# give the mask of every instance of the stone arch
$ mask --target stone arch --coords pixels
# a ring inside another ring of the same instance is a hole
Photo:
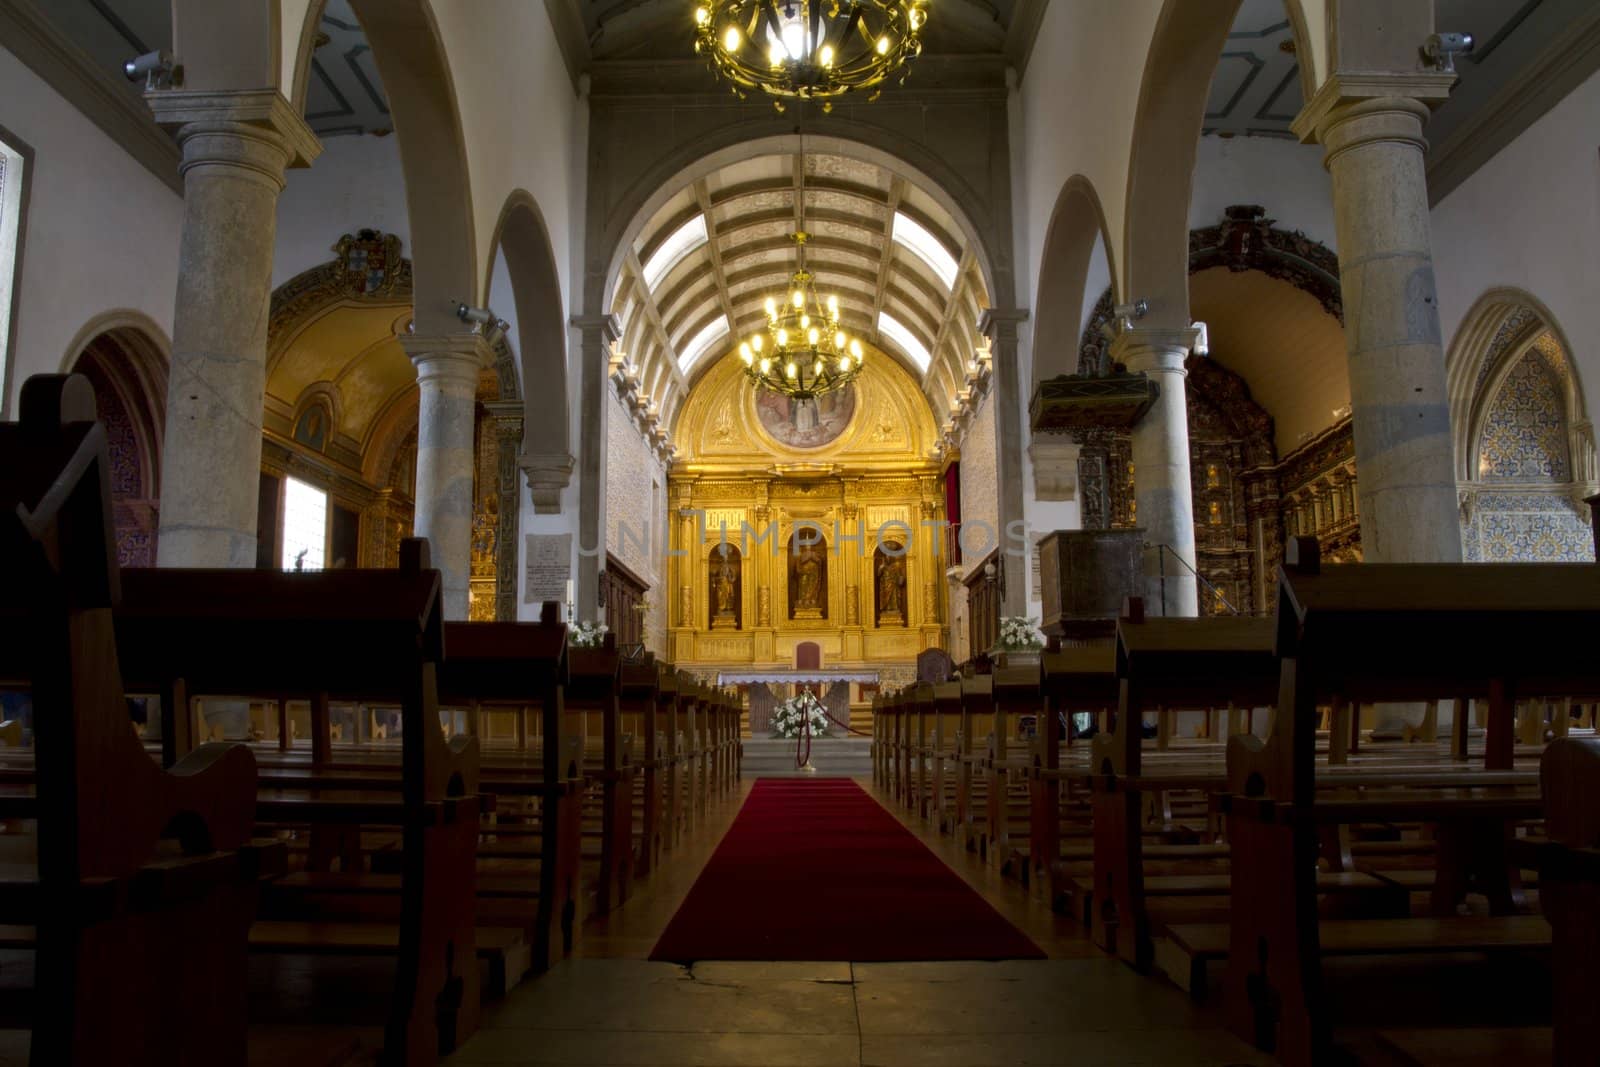
[[[97,415],[106,428],[109,450],[114,532],[118,561],[121,566],[153,566],[156,559],[160,465],[170,348],[157,327],[145,317],[133,312],[113,312],[97,317],[80,332],[62,369],[87,376],[95,391]]]
[[[1458,480],[1465,482],[1476,480],[1476,453],[1486,409],[1497,387],[1530,345],[1547,332],[1564,356],[1567,372],[1559,390],[1569,431],[1569,445],[1574,481],[1581,483],[1597,481],[1595,446],[1582,386],[1567,335],[1546,305],[1531,294],[1516,287],[1497,287],[1486,292],[1476,301],[1458,330],[1447,353],[1447,385]]]
[[[504,254],[514,300],[522,382],[539,384],[524,391],[524,423],[521,460],[529,470],[535,513],[559,513],[561,492],[570,481],[572,443],[567,365],[565,317],[557,265],[542,214],[532,194],[520,189],[510,194],[500,214],[490,246],[489,271],[492,276],[496,254]],[[484,292],[488,292],[491,281],[485,277]]]
[[[1302,232],[1279,228],[1260,205],[1237,205],[1228,207],[1218,225],[1189,230],[1187,275],[1220,266],[1236,272],[1254,270],[1292,285],[1316,299],[1326,312],[1343,324],[1344,316],[1338,259],[1334,252]],[[1100,328],[1112,320],[1114,285],[1099,297],[1079,339],[1078,374],[1104,373],[1108,344]]]
[[[1113,292],[1117,279],[1115,243],[1111,240],[1098,194],[1088,179],[1078,174],[1067,181],[1058,197],[1048,228],[1041,260],[1039,283],[1033,306],[1037,309],[1033,340],[1033,384],[1074,370],[1073,352],[1079,347],[1077,335],[1082,322],[1082,307],[1096,241],[1102,241],[1110,262]]]
[[[350,0],[366,34],[387,95],[399,144],[411,231],[412,257],[416,265],[416,329],[421,335],[459,332],[462,327],[454,312],[456,303],[482,304],[482,293],[477,284],[477,259],[467,152],[449,60],[429,0]],[[314,0],[306,11],[292,85],[287,94],[303,112],[315,34],[326,0]]]
[[[1455,445],[1464,555],[1465,560],[1504,561],[1592,560],[1593,542],[1583,498],[1596,492],[1598,481],[1594,437],[1568,340],[1546,306],[1522,289],[1496,288],[1481,296],[1464,321],[1447,355],[1447,384]]]
[[[584,295],[586,309],[611,308],[626,251],[647,222],[674,193],[721,167],[763,155],[798,153],[801,141],[795,133],[771,134],[772,119],[737,122],[678,147],[649,166],[619,199],[608,215],[592,214],[588,246],[590,267]],[[1008,227],[990,210],[983,196],[951,165],[923,147],[876,126],[835,114],[828,119],[827,135],[807,132],[804,143],[809,152],[841,155],[890,169],[909,179],[941,205],[957,223],[973,252],[992,306],[1011,307],[1015,294]],[[892,142],[893,151],[881,146]]]
[[[1130,150],[1123,242],[1123,283],[1118,290],[1129,300],[1148,300],[1147,326],[1180,330],[1190,325],[1187,276],[1182,240],[1189,230],[1188,218],[1198,146],[1209,88],[1241,0],[1197,4],[1185,0],[1165,0],[1147,55]],[[1298,53],[1311,59],[1315,56],[1307,33],[1310,23],[1297,0],[1286,0]],[[1303,87],[1314,75],[1304,73],[1308,64],[1302,63]]]

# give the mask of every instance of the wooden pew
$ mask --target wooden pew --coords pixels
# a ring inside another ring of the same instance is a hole
[[[1545,812],[1545,840],[1529,842],[1523,853],[1540,874],[1540,906],[1552,929],[1552,1009],[1554,1020],[1553,1065],[1593,1063],[1600,1052],[1600,1019],[1593,1010],[1593,994],[1600,977],[1600,795],[1600,738],[1563,737],[1551,742],[1541,758],[1540,773]]]
[[[1354,793],[1317,789],[1314,728],[1318,705],[1336,694],[1352,704],[1489,694],[1485,766],[1492,772],[1512,769],[1515,701],[1519,692],[1552,695],[1593,692],[1600,677],[1600,662],[1593,654],[1593,635],[1600,623],[1600,570],[1590,565],[1366,565],[1321,567],[1313,538],[1291,541],[1280,576],[1276,649],[1282,661],[1278,708],[1268,740],[1229,738],[1227,811],[1233,850],[1229,968],[1224,988],[1230,1028],[1291,1067],[1323,1061],[1331,1049],[1331,1023],[1322,985],[1323,955],[1524,949],[1548,943],[1548,934],[1515,913],[1516,883],[1509,845],[1514,824],[1540,815],[1540,798],[1487,773],[1480,788]],[[1470,882],[1487,896],[1496,918],[1318,922],[1316,872],[1320,837],[1327,826],[1380,820],[1434,823],[1440,852],[1435,900],[1452,901]],[[1209,931],[1173,931],[1180,937]]]
[[[385,1057],[395,1062],[430,1063],[474,1032],[480,1010],[475,924],[477,835],[485,801],[479,792],[478,744],[472,738],[443,739],[435,677],[444,650],[438,573],[428,567],[426,542],[408,539],[397,571],[340,570],[308,573],[242,570],[129,570],[124,577],[124,609],[117,621],[118,652],[131,674],[163,693],[182,694],[161,712],[177,737],[192,736],[190,697],[215,695],[300,696],[325,711],[334,701],[362,701],[399,706],[403,733],[399,763],[358,773],[330,773],[327,751],[314,752],[312,772],[284,788],[264,789],[257,800],[258,819],[290,826],[383,828],[399,834],[398,877],[361,870],[299,872],[273,887],[272,898],[284,901],[301,894],[315,903],[306,914],[334,911],[335,897],[359,919],[372,899],[372,914],[393,916],[397,923],[382,939],[360,921],[291,921],[287,925],[259,924],[251,937],[261,950],[362,955],[392,946],[397,963],[385,1033]],[[294,656],[279,653],[286,633],[297,638]]]
[[[1177,788],[1219,792],[1226,782],[1221,759],[1201,757],[1178,767],[1145,771],[1142,719],[1148,710],[1167,720],[1178,711],[1218,707],[1251,708],[1275,701],[1280,666],[1274,652],[1275,621],[1270,618],[1145,618],[1140,601],[1131,601],[1119,621],[1115,646],[1118,701],[1114,730],[1092,738],[1090,778],[1092,793],[1094,841],[1094,883],[1091,931],[1096,944],[1144,970],[1152,962],[1153,950],[1150,921],[1145,897],[1144,844],[1147,800]]]
[[[93,390],[81,376],[41,376],[23,384],[19,423],[0,425],[0,569],[7,592],[0,610],[0,677],[32,688],[37,792],[23,813],[37,818],[36,859],[14,854],[0,889],[0,911],[6,922],[34,927],[36,947],[31,1059],[32,1063],[241,1064],[246,1060],[246,937],[255,909],[257,877],[284,862],[281,845],[252,846],[256,770],[249,750],[233,745],[200,745],[165,773],[146,755],[131,728],[115,645],[113,615],[121,592],[111,527],[106,431],[95,419]]]
[[[993,675],[974,674],[962,678],[961,712],[956,761],[957,772],[956,833],[958,839],[968,851],[979,851],[987,814],[988,779],[983,770],[988,738],[993,729],[994,715]]]
[[[1116,706],[1117,694],[1114,647],[1107,642],[1051,650],[1042,655],[1040,685],[1044,698],[1040,726],[1031,751],[1029,880],[1039,884],[1054,907],[1070,874],[1060,863],[1062,788],[1061,748],[1064,742],[1063,720],[1082,712],[1097,714]]]
[[[531,768],[500,764],[488,768],[484,790],[497,796],[534,797],[539,809],[539,828],[535,920],[528,930],[531,966],[539,970],[572,953],[581,922],[578,890],[583,780],[578,767],[578,737],[564,725],[567,718],[564,696],[569,670],[565,627],[558,622],[555,605],[545,605],[540,623],[490,622],[447,622],[444,629],[446,656],[437,669],[440,703],[468,707],[475,723],[493,709],[510,709],[517,718],[516,735],[524,741],[518,752],[527,751],[527,711],[533,708],[537,717],[537,764]]]
[[[622,661],[615,645],[615,634],[607,634],[600,648],[575,648],[570,651],[570,677],[566,696],[567,706],[585,718],[585,739],[593,738],[592,730],[598,729],[601,743],[598,766],[591,768],[590,777],[598,780],[601,812],[601,849],[594,893],[594,907],[597,914],[609,912],[627,899],[633,876],[632,804],[633,768],[622,726],[620,681]]]
[[[639,783],[639,805],[638,844],[634,858],[634,872],[637,877],[645,878],[660,866],[664,844],[662,756],[664,741],[660,725],[660,667],[648,652],[643,658],[622,662],[619,683],[619,700],[624,717],[634,728],[640,754],[636,766]]]

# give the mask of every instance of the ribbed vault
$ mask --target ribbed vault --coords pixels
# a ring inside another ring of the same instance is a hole
[[[885,167],[836,155],[807,153],[762,156],[727,165],[671,195],[644,226],[624,260],[611,311],[623,324],[620,346],[665,425],[671,425],[693,380],[742,338],[765,327],[764,299],[784,293],[797,259],[792,234],[804,215],[808,263],[821,293],[839,296],[844,329],[901,362],[921,384],[938,419],[954,401],[977,345],[977,315],[989,302],[980,269],[955,220],[927,192]]]

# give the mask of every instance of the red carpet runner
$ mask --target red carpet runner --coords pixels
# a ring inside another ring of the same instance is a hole
[[[846,779],[759,779],[728,832],[652,952],[650,959],[681,962],[700,960],[785,960],[874,961],[1042,958],[1044,954],[853,781]]]

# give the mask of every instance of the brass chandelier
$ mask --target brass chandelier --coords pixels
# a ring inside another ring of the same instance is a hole
[[[832,99],[853,91],[873,90],[870,99],[876,99],[883,83],[899,71],[902,82],[908,72],[906,64],[921,53],[921,33],[928,19],[923,0],[699,0],[694,12],[696,31],[695,49],[715,72],[729,81],[741,99],[749,89],[759,89],[773,96],[778,111],[784,111],[784,98],[822,101],[824,111],[831,110]]]
[[[800,400],[810,400],[848,385],[859,375],[865,359],[861,340],[850,337],[841,327],[838,295],[829,295],[824,303],[817,293],[814,276],[805,268],[805,248],[808,235],[801,229],[790,235],[798,247],[798,265],[784,300],[769,296],[764,303],[768,322],[765,333],[756,333],[741,343],[738,350],[748,378],[757,386]]]

